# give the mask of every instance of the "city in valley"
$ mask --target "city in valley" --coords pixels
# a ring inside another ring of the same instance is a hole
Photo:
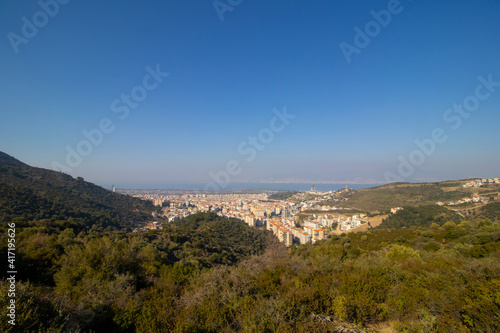
[[[163,190],[120,190],[120,192],[129,194],[142,199],[151,201],[156,206],[161,207],[160,212],[153,213],[154,218],[161,217],[171,222],[198,212],[214,212],[221,216],[241,219],[248,225],[252,227],[260,227],[272,231],[277,238],[286,245],[312,243],[332,235],[359,229],[364,230],[363,225],[369,226],[370,221],[366,215],[350,209],[322,205],[318,203],[328,200],[342,200],[335,197],[352,189],[346,188],[337,191],[319,192],[312,186],[311,190],[306,192],[297,192],[285,199],[274,199],[273,195],[286,192],[267,191],[260,193],[227,193],[223,194],[205,193],[191,193],[187,191]],[[141,229],[157,229],[161,228],[160,222],[153,222]]]
[[[250,226],[264,228],[271,231],[285,245],[312,243],[327,238],[332,234],[339,234],[345,232],[365,231],[369,228],[380,225],[387,214],[378,214],[374,216],[370,216],[355,209],[325,205],[324,202],[337,202],[349,200],[343,194],[353,190],[346,187],[337,191],[321,192],[316,190],[314,184],[308,192],[280,192],[269,190],[260,190],[234,191],[238,193],[191,192],[186,190],[118,190],[122,192],[152,202],[155,206],[159,207],[159,211],[153,213],[153,219],[162,218],[170,222],[174,221],[198,212],[213,212],[221,216],[240,219]],[[453,206],[465,203],[488,203],[488,198],[474,194],[470,197],[465,197],[455,202],[451,201],[447,202],[436,201],[435,204],[441,206]],[[461,188],[477,188],[490,184],[500,184],[500,178],[489,178],[472,180],[461,184]],[[156,221],[147,224],[144,228],[136,228],[135,231],[162,228],[161,222]],[[393,214],[404,208],[394,207],[389,210]]]

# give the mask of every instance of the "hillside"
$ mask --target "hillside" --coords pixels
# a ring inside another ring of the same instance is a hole
[[[0,151],[0,222],[9,221],[16,217],[28,220],[51,219],[51,218],[64,220],[70,218],[88,225],[93,224],[104,226],[130,226],[130,221],[145,221],[154,208],[150,203],[128,196],[112,192],[96,185],[85,181],[79,177],[75,179],[68,175],[50,170],[30,166]]]
[[[105,332],[164,331],[165,327],[151,330],[140,329],[141,325],[155,324],[156,316],[141,322],[140,313],[157,307],[170,306],[169,296],[177,297],[191,289],[191,278],[217,267],[225,269],[253,256],[261,256],[269,245],[280,246],[272,234],[267,231],[249,227],[241,220],[217,216],[213,213],[198,213],[169,224],[161,231],[130,233],[97,231],[93,229],[81,230],[78,225],[63,221],[51,221],[47,223],[39,221],[16,223],[17,236],[16,243],[18,247],[16,264],[19,271],[17,275],[17,323],[15,328],[4,320],[0,325],[0,332],[57,332],[65,325],[64,331]],[[0,225],[0,255],[7,258],[7,227]],[[178,321],[182,325],[182,316],[175,318],[177,311],[190,305],[180,303],[176,311],[163,319]],[[0,279],[0,291],[6,296],[4,288],[9,285]],[[8,270],[6,259],[0,265],[4,272]],[[196,298],[186,298],[182,302],[197,302]],[[0,298],[0,305],[4,306],[7,298]],[[27,300],[33,290],[35,294],[31,300]]]
[[[175,253],[180,253],[177,258],[189,258],[190,263],[195,259],[202,267],[211,267],[217,264],[230,265],[242,259],[251,255],[261,254],[265,248],[267,242],[275,240],[270,233],[266,233],[256,228],[249,228],[242,220],[231,218],[221,217],[213,213],[198,213],[168,224],[163,230],[172,244],[177,244],[173,251]]]
[[[477,214],[479,216],[485,218],[487,218],[493,221],[500,221],[500,200],[496,200],[495,202],[492,202],[480,208]]]
[[[285,191],[283,192],[279,192],[271,194],[269,197],[270,200],[286,200],[299,192],[293,191]]]
[[[440,226],[450,221],[455,222],[460,222],[460,216],[456,213],[444,207],[436,205],[430,205],[428,206],[406,207],[395,214],[390,214],[378,228],[387,228],[418,227],[429,227],[434,223]]]
[[[218,216],[211,213],[200,213],[168,225],[164,230],[141,233],[96,232],[92,230],[80,231],[67,222],[29,222],[17,224],[18,276],[16,287],[16,326],[9,325],[6,320],[0,322],[0,332],[56,332],[65,331],[98,332],[374,332],[381,327],[379,332],[499,332],[500,324],[496,315],[500,310],[498,291],[500,287],[500,224],[485,220],[476,222],[446,223],[442,227],[394,229],[377,229],[367,232],[336,235],[330,239],[287,249],[266,232],[246,225],[242,221]],[[7,296],[9,283],[0,280],[0,293]],[[4,258],[7,251],[7,237],[0,238]],[[1,297],[0,306],[7,307],[8,297]],[[0,228],[1,236],[6,236],[6,228]]]
[[[443,202],[454,201],[467,197],[469,198],[474,194],[478,194],[482,195],[500,191],[500,184],[490,184],[486,187],[477,189],[473,188],[462,188],[461,185],[467,181],[449,181],[437,183],[395,183],[367,189],[353,190],[343,193],[337,197],[340,201],[329,200],[321,202],[321,205],[330,205],[340,207],[354,208],[368,212],[379,211],[387,211],[393,207],[434,205],[439,201]]]

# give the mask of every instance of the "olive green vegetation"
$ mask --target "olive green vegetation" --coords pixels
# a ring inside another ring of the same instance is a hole
[[[80,176],[76,179],[68,175],[58,172],[29,166],[4,153],[0,152],[0,222],[5,222],[19,216],[27,220],[34,220],[51,219],[66,220],[70,218],[85,225],[90,226],[96,224],[103,227],[116,228],[130,227],[132,222],[146,221],[155,209],[150,202],[112,192],[85,181]]]
[[[272,200],[286,200],[299,192],[293,191],[284,191],[282,192],[278,192],[271,194],[268,198]]]
[[[415,226],[418,227],[429,227],[434,223],[441,225],[449,221],[457,222],[461,219],[460,215],[444,207],[436,205],[428,205],[430,206],[405,207],[394,214],[389,215],[378,228],[398,228]]]
[[[403,183],[391,184],[372,188],[348,191],[338,195],[335,200],[328,200],[321,203],[321,205],[331,205],[339,207],[356,208],[365,211],[388,211],[391,207],[407,206],[433,205],[440,201],[445,202],[458,200],[467,197],[471,197],[473,193],[477,193],[478,189],[469,188],[465,189],[460,186],[467,181],[461,182],[426,183],[418,184]],[[500,184],[488,184],[489,191],[497,188],[500,192]],[[341,199],[348,199],[347,201]]]
[[[486,218],[487,218],[493,221],[500,221],[500,199],[499,201],[498,199],[493,202],[491,202],[486,205],[481,207],[476,215]]]
[[[163,230],[140,233],[106,232],[101,228],[82,229],[79,223],[53,220],[26,222],[18,218],[13,221],[16,225],[16,238],[17,296],[16,327],[2,321],[0,332],[58,331],[62,326],[69,328],[73,327],[86,331],[134,331],[147,323],[138,321],[143,312],[148,311],[158,290],[162,293],[173,292],[171,301],[176,301],[181,292],[191,289],[191,279],[218,266],[224,267],[233,265],[248,257],[262,254],[267,244],[276,241],[271,233],[247,226],[243,221],[221,217],[213,213],[199,213],[168,225]],[[3,225],[0,257],[7,258],[7,226]],[[6,306],[8,283],[2,278],[1,287],[2,306]],[[7,265],[7,261],[2,261],[2,266]],[[2,267],[2,271],[8,271],[7,267]],[[162,320],[160,316],[154,320]]]
[[[500,221],[500,201],[495,200],[478,208],[477,210],[473,210],[471,214],[467,213],[467,216],[461,215],[454,211],[445,207],[436,205],[409,207],[405,207],[394,214],[389,214],[389,215],[378,228],[381,229],[411,227],[429,227],[434,224],[442,225],[447,222],[450,221],[458,223],[465,218],[469,218],[472,220],[488,219],[492,221]]]
[[[16,289],[16,327],[1,320],[0,330],[7,332],[58,332],[62,330],[114,332],[335,332],[339,321],[365,326],[388,321],[398,332],[496,332],[500,330],[500,224],[487,220],[433,223],[428,227],[413,227],[397,229],[378,229],[363,233],[348,233],[319,242],[286,249],[268,232],[247,226],[240,220],[226,218],[210,213],[199,213],[168,225],[164,230],[139,233],[104,232],[101,228],[81,229],[81,225],[66,221],[15,221],[18,274]],[[4,278],[0,284],[0,307],[6,307],[8,284]],[[6,256],[6,228],[2,237],[2,258]]]

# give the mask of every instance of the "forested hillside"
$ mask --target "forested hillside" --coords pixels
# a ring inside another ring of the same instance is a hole
[[[299,192],[293,191],[283,191],[281,192],[277,192],[270,195],[269,198],[271,200],[286,200]]]
[[[212,213],[199,213],[173,223],[160,232],[136,233],[109,233],[95,226],[91,229],[82,229],[80,224],[63,221],[41,221],[25,222],[15,219],[17,233],[16,239],[18,275],[17,324],[15,328],[4,321],[0,330],[4,332],[55,331],[62,326],[103,332],[140,330],[145,325],[157,325],[157,321],[165,320],[161,314],[156,318],[147,313],[157,307],[165,307],[164,311],[173,311],[172,302],[177,303],[182,293],[192,289],[191,279],[215,267],[227,267],[252,256],[257,256],[263,253],[267,245],[276,241],[270,233],[249,227],[239,220],[220,217]],[[5,258],[7,254],[6,226],[2,226],[1,257]],[[7,300],[6,280],[1,281],[2,307]],[[166,303],[155,303],[155,298],[168,296],[172,298]],[[7,272],[6,261],[2,261],[2,271]]]
[[[13,327],[2,320],[0,330],[5,332],[56,331],[72,329],[83,332],[318,332],[365,332],[380,328],[401,332],[499,332],[500,294],[500,224],[486,220],[456,223],[448,221],[441,226],[382,229],[336,236],[331,239],[287,249],[267,232],[246,226],[242,221],[220,217],[210,213],[200,213],[178,221],[163,230],[143,233],[126,233],[106,232],[99,228],[85,229],[66,221],[16,222],[20,280],[17,285],[17,325]],[[6,307],[8,283],[3,280],[0,285],[1,306]],[[2,237],[2,257],[5,257],[6,237]]]
[[[81,178],[75,179],[68,175],[53,171],[29,166],[4,153],[0,152],[0,222],[8,221],[16,217],[21,217],[27,220],[54,219],[64,220],[70,218],[89,226],[95,224],[106,227],[130,227],[131,222],[144,221],[149,217],[154,208],[151,203],[128,196],[117,194],[85,181]]]
[[[433,223],[441,225],[449,221],[458,222],[461,218],[458,214],[444,207],[436,205],[431,205],[429,206],[405,207],[394,214],[389,215],[378,228],[387,228],[418,227],[430,227]]]
[[[482,217],[487,218],[494,221],[500,221],[500,200],[497,199],[496,201],[487,204],[479,209],[478,215]]]

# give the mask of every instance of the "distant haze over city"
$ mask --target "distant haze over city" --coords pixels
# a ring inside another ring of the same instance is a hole
[[[201,192],[206,191],[211,192],[230,191],[238,191],[248,189],[252,189],[284,191],[309,191],[313,186],[318,191],[326,192],[338,190],[347,187],[354,189],[373,187],[381,184],[359,184],[337,183],[317,183],[313,184],[309,183],[294,183],[278,182],[276,183],[231,183],[226,186],[227,187],[214,189],[212,188],[205,188],[206,184],[204,183],[189,183],[183,184],[179,183],[173,184],[165,184],[161,183],[153,184],[136,184],[132,183],[124,185],[116,184],[104,184],[106,188],[111,189],[114,187],[119,189],[166,190],[184,190],[190,192]]]

